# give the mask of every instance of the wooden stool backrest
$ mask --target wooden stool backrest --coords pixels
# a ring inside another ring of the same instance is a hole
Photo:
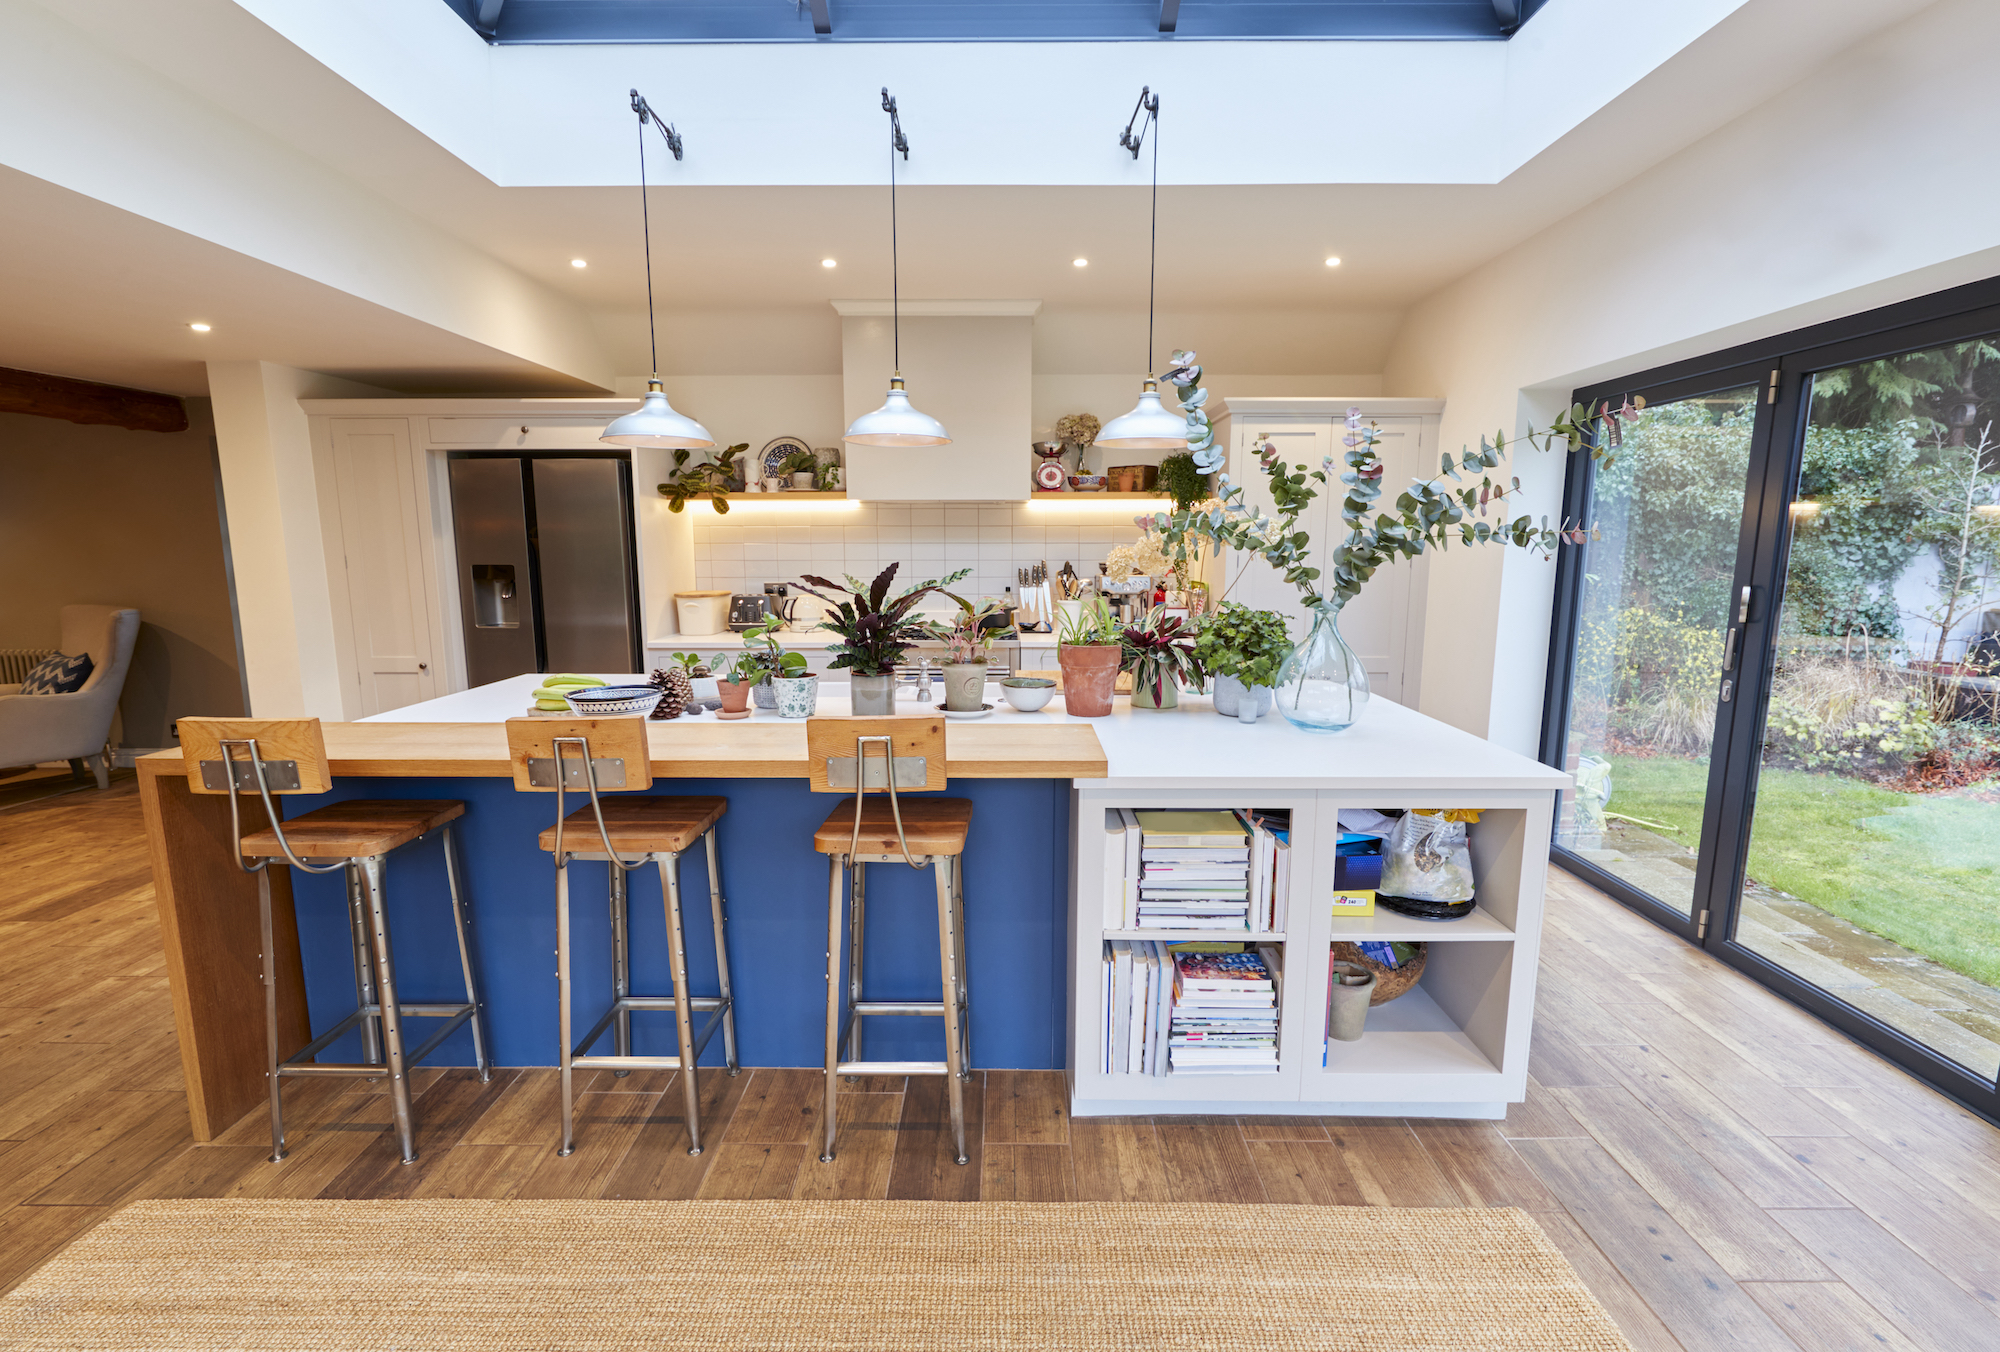
[[[254,741],[257,758],[266,764],[282,760],[296,763],[298,786],[279,788],[266,777],[272,794],[319,794],[331,790],[331,772],[319,718],[280,719],[182,717],[177,724],[190,791],[199,794],[228,794],[227,778],[212,787],[205,784],[202,763],[233,760],[246,766],[250,761],[250,747],[221,745],[226,742]],[[244,789],[256,793],[254,780]]]
[[[525,792],[557,792],[557,784],[534,785],[530,780],[530,759],[557,761],[559,749],[563,759],[574,763],[583,759],[583,749],[566,739],[584,739],[590,760],[622,760],[623,782],[615,785],[598,784],[601,792],[620,792],[648,789],[652,783],[646,718],[635,716],[593,718],[511,718],[506,723],[510,762],[515,789]],[[581,792],[585,786],[579,783],[571,788]],[[563,747],[556,747],[557,738],[565,739]]]
[[[895,758],[922,758],[924,762],[924,783],[897,786],[899,792],[942,792],[946,787],[945,720],[937,714],[918,716],[842,717],[817,717],[806,720],[811,792],[856,793],[855,782],[836,787],[830,780],[828,760],[848,760],[857,757],[857,738],[888,737]],[[867,747],[867,760],[878,763],[882,758],[882,746],[875,744]]]

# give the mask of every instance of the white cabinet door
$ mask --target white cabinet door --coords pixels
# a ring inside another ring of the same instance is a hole
[[[1269,517],[1275,511],[1268,478],[1259,463],[1264,445],[1273,447],[1287,465],[1316,469],[1335,446],[1329,420],[1273,422],[1243,420],[1231,429],[1232,441],[1229,469],[1231,482],[1244,488],[1244,503]],[[1303,639],[1306,627],[1297,589],[1261,558],[1244,552],[1230,555],[1229,583],[1224,599],[1285,615],[1294,640]],[[1306,531],[1317,548],[1326,540],[1330,498],[1323,492],[1300,517],[1296,528]]]
[[[353,656],[359,688],[360,717],[434,698],[441,691],[434,668],[433,631],[416,464],[406,418],[338,418],[331,420],[330,439]]]
[[[1399,560],[1378,570],[1364,586],[1361,594],[1344,608],[1339,619],[1342,635],[1363,661],[1373,692],[1402,703],[1406,648],[1422,561]],[[1424,474],[1427,460],[1426,421],[1418,416],[1373,417],[1380,437],[1378,451],[1384,466],[1384,492],[1376,505],[1387,506],[1414,479]],[[1314,534],[1323,576],[1330,576],[1332,554],[1346,535],[1339,509],[1340,494],[1330,494],[1327,520]],[[1344,472],[1344,429],[1334,429],[1337,467]]]

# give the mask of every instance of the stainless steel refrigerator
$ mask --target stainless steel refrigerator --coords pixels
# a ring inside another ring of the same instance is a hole
[[[456,452],[450,459],[452,503],[468,681],[474,686],[528,672],[624,673],[641,670],[642,656],[629,458],[619,454],[504,455]]]

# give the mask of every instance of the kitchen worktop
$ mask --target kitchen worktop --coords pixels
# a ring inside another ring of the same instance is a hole
[[[985,699],[995,710],[984,719],[951,721],[948,742],[953,777],[1057,777],[1090,780],[1093,788],[1215,787],[1313,788],[1351,786],[1386,789],[1459,788],[1561,788],[1569,779],[1562,772],[1377,696],[1354,727],[1339,734],[1312,734],[1296,729],[1274,712],[1248,728],[1214,713],[1210,696],[1183,692],[1177,710],[1138,710],[1120,698],[1106,718],[1068,716],[1060,695],[1041,713],[1021,713],[1006,704],[998,685],[988,683]],[[749,720],[724,722],[711,714],[653,723],[649,729],[662,774],[804,775],[804,725],[760,710]],[[378,715],[360,724],[328,725],[329,754],[340,760],[337,744],[386,764],[403,751],[386,726],[377,744],[366,729],[398,724],[451,724],[461,732],[409,734],[411,755],[437,740],[441,752],[499,746],[496,773],[506,773],[504,743],[464,725],[497,724],[523,713],[539,677],[524,675]],[[839,717],[849,712],[846,684],[822,680],[819,713]],[[898,711],[914,713],[928,706],[903,699]],[[608,674],[610,683],[637,681],[634,676]],[[489,773],[457,768],[426,773]],[[398,773],[393,770],[351,770],[344,773]]]
[[[683,634],[647,639],[647,651],[698,651],[705,657],[715,652],[731,653],[743,649],[743,634],[739,632],[725,632],[717,634]],[[782,631],[778,636],[784,648],[800,650],[822,650],[840,641],[839,636],[829,631],[810,630]],[[996,639],[992,646],[996,648],[1031,647],[1055,647],[1055,633],[1029,633],[1018,638]],[[913,645],[916,651],[934,651],[944,648],[943,639]]]

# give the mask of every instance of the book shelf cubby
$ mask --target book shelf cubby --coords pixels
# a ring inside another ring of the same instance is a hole
[[[1523,790],[1428,792],[1355,789],[1253,790],[1122,790],[1078,787],[1073,796],[1069,1074],[1075,1115],[1255,1112],[1498,1117],[1523,1098],[1547,851],[1528,847],[1548,838],[1552,796]],[[1185,1073],[1170,1060],[1148,1062],[1148,1073],[1108,1069],[1112,989],[1107,983],[1117,948],[1189,942],[1237,943],[1267,952],[1275,969],[1276,1070]],[[1258,811],[1289,823],[1289,895],[1277,904],[1282,921],[1268,931],[1224,925],[1196,930],[1134,924],[1129,901],[1113,893],[1121,873],[1110,855],[1124,846],[1106,827],[1106,810]],[[1378,905],[1373,916],[1335,916],[1330,898],[1357,885],[1337,852],[1340,809],[1476,808],[1482,816],[1467,832],[1478,903],[1468,916],[1442,922],[1405,917]],[[1334,942],[1424,942],[1427,956],[1420,979],[1406,993],[1370,1009],[1364,1035],[1351,1043],[1327,1039],[1328,962]]]

